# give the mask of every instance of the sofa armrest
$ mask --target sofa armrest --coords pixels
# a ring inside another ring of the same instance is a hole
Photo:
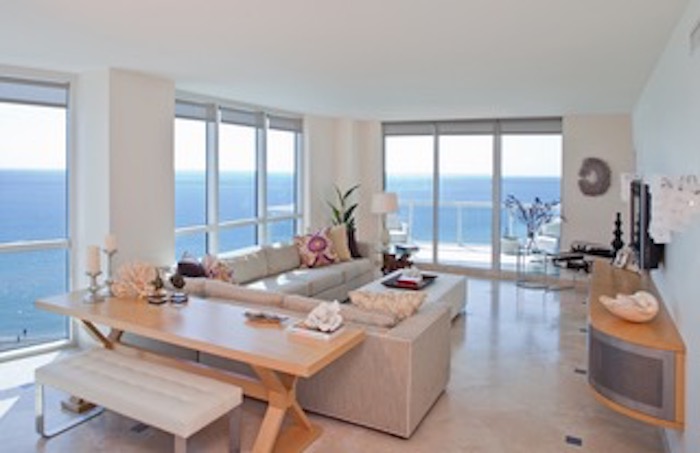
[[[389,334],[397,338],[411,339],[410,366],[410,376],[407,421],[409,435],[413,432],[446,387],[450,376],[451,347],[450,338],[451,320],[449,307],[443,306],[434,306],[424,312],[419,310],[420,316],[415,315],[407,319],[395,328],[391,330]]]
[[[368,332],[364,342],[309,379],[298,382],[297,392],[302,406],[312,411],[353,422],[399,436],[408,438],[445,388],[449,377],[450,367],[450,325],[449,310],[444,307],[435,310],[427,310],[402,322],[399,326],[384,333]]]

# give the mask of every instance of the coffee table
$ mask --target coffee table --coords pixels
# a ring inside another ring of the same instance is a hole
[[[451,319],[454,319],[465,310],[467,295],[466,278],[463,276],[445,273],[425,272],[426,274],[435,275],[436,277],[432,283],[424,288],[419,290],[427,294],[424,304],[432,304],[437,303],[450,306]],[[417,291],[410,289],[400,289],[388,288],[381,283],[393,278],[400,274],[404,270],[398,270],[389,274],[367,284],[357,289],[357,291],[377,292],[396,291]]]
[[[78,319],[91,335],[106,348],[133,352],[135,348],[121,343],[122,333],[127,332],[248,364],[259,379],[241,376],[193,363],[172,359],[139,350],[139,356],[163,362],[197,373],[238,385],[247,396],[266,401],[268,405],[252,451],[258,453],[276,451],[301,451],[321,434],[320,427],[312,424],[296,399],[296,384],[299,378],[310,377],[362,342],[365,335],[362,330],[349,327],[330,341],[299,338],[283,327],[259,327],[246,321],[245,309],[237,306],[191,297],[188,303],[183,305],[151,305],[144,300],[112,297],[98,303],[83,303],[84,292],[75,292],[63,295],[39,299],[34,303],[38,308]],[[110,335],[104,335],[95,324],[111,327]],[[288,412],[293,423],[282,429],[282,423]],[[287,323],[296,321],[290,318]]]

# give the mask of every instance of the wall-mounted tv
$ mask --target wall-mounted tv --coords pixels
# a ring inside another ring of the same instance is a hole
[[[634,250],[638,264],[641,269],[652,269],[657,268],[663,256],[663,244],[656,244],[650,236],[648,231],[650,219],[652,198],[648,186],[640,180],[636,180],[631,183],[630,212],[630,219],[631,223],[630,234],[630,247]]]

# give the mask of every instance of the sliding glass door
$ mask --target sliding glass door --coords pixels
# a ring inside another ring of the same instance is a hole
[[[517,248],[514,244],[524,242],[527,235],[527,229],[514,210],[505,208],[505,202],[508,196],[514,197],[528,210],[537,199],[546,204],[556,204],[560,203],[562,162],[562,134],[504,134],[502,138],[502,202],[501,219],[503,234],[501,238],[501,269],[515,270]],[[546,252],[558,252],[561,227],[560,207],[556,206],[553,211],[551,221],[545,222],[534,237],[536,248]]]
[[[439,197],[438,220],[439,224],[438,237],[438,262],[445,264],[453,264],[477,267],[490,268],[492,251],[491,242],[492,219],[493,135],[441,135],[439,139]]]
[[[408,234],[392,235],[396,242],[406,242],[419,248],[414,261],[488,269],[514,269],[517,250],[528,240],[525,227],[512,210],[505,208],[506,197],[513,194],[527,207],[537,198],[544,202],[559,203],[560,197],[562,154],[561,119],[551,119],[384,123],[385,190],[397,193],[400,209],[398,215],[388,218],[390,234],[394,228]],[[560,229],[557,206],[551,222],[547,223],[538,237],[551,253],[558,250]]]
[[[433,214],[434,202],[434,163],[435,143],[433,135],[398,135],[389,137],[385,140],[385,158],[386,190],[397,193],[399,202],[399,213],[390,215],[387,220],[389,231],[404,231],[407,241],[419,245],[420,249],[414,258],[418,261],[428,262],[433,260],[433,254],[434,218]]]

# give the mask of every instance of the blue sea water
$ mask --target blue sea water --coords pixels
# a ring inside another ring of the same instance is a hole
[[[17,338],[21,341],[65,336],[67,322],[64,318],[34,309],[33,303],[38,297],[65,292],[67,288],[68,254],[64,249],[33,252],[0,253],[0,351],[8,341]],[[0,171],[0,243],[19,241],[67,238],[67,187],[64,173],[48,171]],[[491,180],[487,178],[446,176],[440,180],[439,240],[445,242],[491,243]],[[406,221],[411,219],[411,238],[416,241],[432,240],[432,182],[430,178],[413,176],[387,178],[387,190],[398,192],[400,204],[400,217]],[[220,177],[220,219],[229,221],[253,217],[257,204],[254,191],[257,184],[255,173],[222,173]],[[177,172],[176,177],[176,227],[206,224],[205,176],[203,172]],[[504,178],[502,190],[503,198],[511,193],[527,203],[538,197],[546,201],[558,200],[560,196],[560,178]],[[288,214],[295,201],[294,197],[296,181],[290,174],[269,174],[267,200],[271,215]],[[219,251],[225,251],[257,244],[257,231],[253,225],[220,231]],[[204,233],[177,237],[176,252],[179,256],[184,251],[201,256],[206,249]],[[294,221],[286,220],[272,224],[268,233],[271,241],[287,241],[294,232]],[[458,206],[465,202],[479,202],[480,206]],[[523,228],[516,225],[514,233],[523,235]],[[500,208],[506,226],[506,212]]]

